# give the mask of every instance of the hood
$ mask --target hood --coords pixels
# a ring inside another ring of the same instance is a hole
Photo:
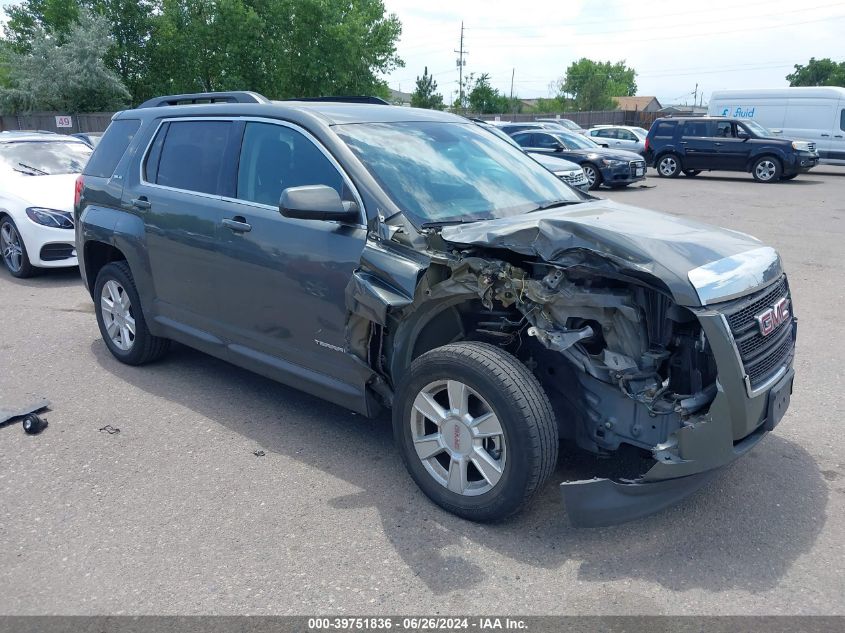
[[[8,178],[3,184],[3,191],[22,200],[29,206],[35,206],[65,211],[72,211],[73,205],[76,180],[80,174],[66,174],[39,176],[30,176],[19,174],[14,177]]]
[[[599,157],[627,161],[642,161],[643,157],[635,152],[611,148],[598,147],[591,149],[581,149],[567,150],[563,152],[563,156],[569,155],[573,156],[577,156],[588,159],[595,157]]]
[[[503,249],[564,266],[575,266],[600,260],[609,261],[617,271],[638,276],[648,275],[662,282],[679,305],[700,306],[743,295],[779,276],[782,271],[777,253],[749,235],[706,225],[673,216],[605,200],[595,200],[572,206],[499,219],[442,227],[441,236],[447,242],[496,249]]]
[[[562,171],[566,170],[571,171],[576,171],[581,170],[580,165],[571,161],[555,156],[544,154],[531,154],[529,155],[544,167],[552,171]]]

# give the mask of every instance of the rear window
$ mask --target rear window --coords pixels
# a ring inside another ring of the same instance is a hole
[[[676,123],[675,121],[661,121],[656,124],[654,130],[654,136],[661,136],[672,137],[674,134]]]
[[[174,121],[160,130],[145,164],[145,175],[154,184],[195,192],[219,195],[222,171],[224,166],[224,151],[227,146],[233,123],[226,121]]]
[[[97,145],[93,155],[84,170],[84,174],[95,177],[110,178],[127,149],[140,126],[140,120],[134,119],[119,119],[111,122],[105,133]]]

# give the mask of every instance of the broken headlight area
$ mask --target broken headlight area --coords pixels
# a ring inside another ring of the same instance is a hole
[[[616,454],[623,445],[643,450],[653,459],[670,461],[678,459],[671,440],[673,432],[700,419],[716,395],[716,366],[707,339],[694,313],[674,303],[665,291],[642,280],[575,267],[570,268],[544,263],[515,263],[466,256],[450,263],[451,277],[431,287],[428,295],[435,297],[461,293],[474,294],[484,306],[470,330],[473,336],[495,342],[520,357],[541,380],[557,412],[561,437],[574,440],[579,447],[600,455]]]

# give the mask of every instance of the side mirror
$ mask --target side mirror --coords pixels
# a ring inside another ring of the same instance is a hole
[[[554,147],[554,152],[563,152],[565,149],[565,147],[561,144],[559,144]]]
[[[609,148],[609,144],[605,142],[606,143],[599,143],[600,146],[604,148]]]
[[[324,185],[311,185],[309,186],[290,187],[284,190],[281,195],[279,210],[284,217],[309,220],[328,220],[342,222],[355,222],[359,220],[360,212],[357,204],[353,202],[343,202],[335,189]]]

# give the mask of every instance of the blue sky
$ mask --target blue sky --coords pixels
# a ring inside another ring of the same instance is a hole
[[[404,27],[398,50],[407,65],[386,77],[392,87],[411,92],[416,78],[427,64],[448,101],[457,87],[456,61],[461,21],[465,23],[466,72],[489,73],[495,87],[509,94],[514,71],[514,92],[522,97],[550,96],[550,83],[562,76],[570,62],[585,56],[596,60],[626,61],[638,71],[639,95],[656,95],[663,103],[690,102],[697,81],[706,101],[711,91],[718,89],[779,87],[787,85],[784,78],[796,63],[805,63],[811,56],[845,59],[842,35],[845,31],[845,1],[807,0],[803,4],[788,0],[710,0],[706,3],[693,4],[667,0],[533,0],[522,7],[514,0],[383,0],[389,12],[397,13]],[[12,4],[7,0],[0,0],[0,5]]]

